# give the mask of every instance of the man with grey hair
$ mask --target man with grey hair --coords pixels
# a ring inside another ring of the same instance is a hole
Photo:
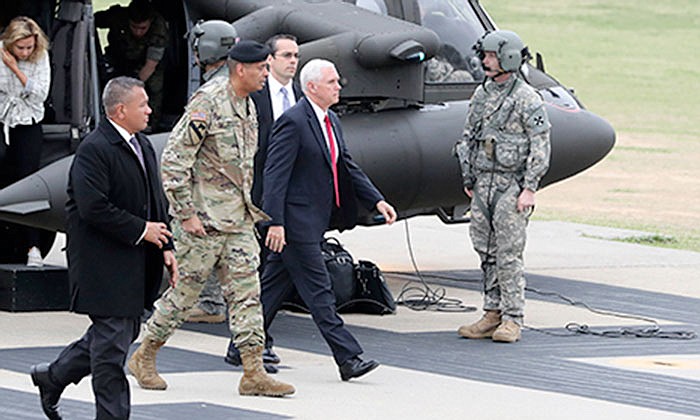
[[[389,225],[396,220],[396,212],[352,159],[346,147],[338,118],[328,107],[339,102],[339,76],[333,62],[314,58],[301,69],[301,83],[306,97],[282,114],[275,123],[269,145],[263,178],[263,209],[271,218],[264,244],[273,252],[268,258],[261,281],[262,287],[261,297],[266,331],[289,293],[294,287],[310,310],[314,321],[331,349],[343,381],[359,377],[375,369],[379,364],[373,360],[364,361],[358,356],[363,352],[358,342],[346,328],[337,313],[330,280],[322,255],[320,246],[325,231],[331,227],[342,230],[354,227],[357,219],[356,200],[370,210],[377,210]]]
[[[77,150],[71,167],[68,185],[67,220],[67,255],[71,295],[71,311],[89,315],[92,323],[83,337],[66,347],[53,362],[31,366],[32,381],[39,389],[42,409],[49,419],[59,419],[58,402],[65,387],[91,374],[96,406],[96,419],[128,419],[130,414],[129,385],[124,373],[124,365],[130,344],[139,336],[140,318],[144,309],[150,309],[158,293],[165,263],[174,283],[178,279],[178,270],[169,229],[167,202],[161,184],[155,152],[148,138],[139,132],[147,126],[151,111],[143,82],[129,77],[118,77],[108,82],[103,94],[103,103],[107,116],[81,143]]]

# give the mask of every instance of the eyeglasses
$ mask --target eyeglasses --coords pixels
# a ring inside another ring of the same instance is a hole
[[[293,57],[298,59],[300,57],[299,53],[286,52],[284,53],[274,53],[275,57],[280,57],[280,56],[285,59],[290,59]]]

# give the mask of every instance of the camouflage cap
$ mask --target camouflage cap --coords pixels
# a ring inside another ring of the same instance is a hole
[[[271,53],[270,49],[263,45],[255,41],[249,40],[241,40],[232,47],[228,56],[232,59],[241,63],[252,63],[265,61]]]

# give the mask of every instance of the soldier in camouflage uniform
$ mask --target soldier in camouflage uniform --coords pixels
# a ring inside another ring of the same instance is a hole
[[[548,170],[550,154],[549,123],[541,96],[518,75],[519,68],[529,56],[527,49],[515,33],[508,31],[496,31],[485,34],[474,47],[481,57],[487,79],[476,91],[472,99],[462,140],[455,147],[461,165],[465,192],[472,199],[470,232],[473,245],[480,257],[484,284],[484,315],[478,322],[460,327],[458,333],[465,338],[491,338],[495,341],[514,342],[520,339],[523,320],[525,280],[523,274],[523,253],[526,240],[526,226],[535,202],[534,196],[541,178]]]
[[[203,73],[202,78],[205,83],[216,77],[228,77],[228,68],[226,64],[228,53],[235,41],[236,32],[232,25],[227,22],[219,20],[198,21],[187,35],[196,61]],[[226,318],[226,306],[221,287],[216,272],[212,272],[206,281],[198,301],[187,314],[187,322],[214,323],[224,322]]]
[[[127,76],[137,78],[145,83],[147,93],[149,97],[149,105],[152,110],[149,127],[156,130],[161,117],[165,69],[161,62],[165,52],[169,37],[168,23],[160,14],[155,11],[148,0],[132,0],[128,7],[117,5],[112,6],[108,10],[95,13],[95,25],[100,28],[109,28],[108,36],[108,45],[105,49],[105,56],[114,71],[108,77]]]
[[[464,83],[473,82],[474,80],[471,74],[465,70],[458,70],[444,58],[434,57],[426,62],[425,77],[426,82],[439,83]]]
[[[262,353],[265,342],[257,265],[259,249],[254,232],[254,222],[269,218],[251,202],[250,192],[253,179],[253,160],[257,145],[257,118],[254,104],[247,95],[261,88],[268,74],[267,65],[269,50],[255,41],[241,41],[232,48],[229,57],[229,78],[214,77],[194,94],[171,135],[162,156],[162,175],[164,187],[171,205],[173,237],[179,262],[180,280],[166,291],[156,302],[154,312],[148,321],[142,343],[127,364],[143,389],[164,389],[168,386],[155,369],[155,357],[158,350],[184,321],[187,313],[197,301],[207,278],[214,269],[217,273],[229,310],[229,322],[234,342],[241,352],[244,373],[239,385],[240,395],[284,396],[294,392],[293,386],[271,379],[263,368]]]

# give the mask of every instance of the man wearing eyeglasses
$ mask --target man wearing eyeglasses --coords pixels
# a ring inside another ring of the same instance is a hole
[[[256,106],[258,118],[258,136],[259,146],[255,158],[255,165],[252,198],[256,205],[261,206],[262,196],[262,173],[264,166],[272,124],[281,116],[284,111],[294,105],[303,95],[300,85],[293,80],[297,71],[299,60],[299,47],[295,36],[287,34],[278,34],[267,40],[266,45],[272,52],[270,60],[270,71],[267,81],[262,89],[250,95]]]

